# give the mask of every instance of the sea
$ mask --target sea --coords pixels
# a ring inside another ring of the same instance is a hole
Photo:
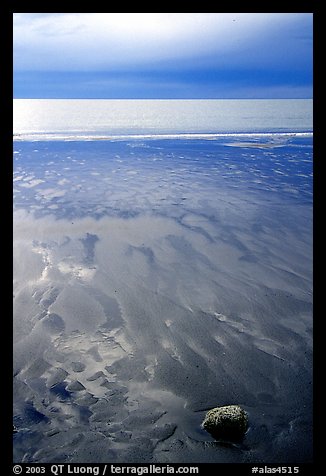
[[[14,138],[18,140],[101,140],[156,138],[201,138],[212,139],[224,135],[239,136],[237,135],[286,134],[296,133],[305,134],[312,134],[312,100],[162,100],[103,100],[15,99],[14,104]]]
[[[312,315],[313,105],[310,99],[238,100],[107,100],[15,99],[13,104],[14,164],[13,188],[14,366],[13,439],[15,463],[263,463],[291,465],[312,462]],[[206,412],[214,407],[238,404],[248,413],[249,428],[241,441],[218,441],[201,426]]]

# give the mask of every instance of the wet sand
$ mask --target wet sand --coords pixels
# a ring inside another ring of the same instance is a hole
[[[309,178],[308,144],[299,145],[294,142],[270,151],[227,146],[223,144],[200,144],[194,141],[134,144],[24,143],[17,144],[16,189],[14,220],[14,421],[17,431],[14,435],[14,460],[27,462],[234,463],[248,462],[289,463],[310,462],[312,457],[312,223]],[[206,411],[213,407],[238,403],[249,413],[249,429],[242,444],[226,445],[215,441],[201,426]],[[294,182],[291,170],[299,164],[307,165]],[[226,163],[227,153],[235,159]],[[264,162],[265,170],[255,165]]]

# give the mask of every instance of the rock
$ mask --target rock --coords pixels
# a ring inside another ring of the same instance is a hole
[[[239,405],[231,405],[229,406],[217,407],[210,410],[207,413],[201,426],[214,436],[213,437],[217,439],[238,440],[244,436],[248,426],[248,415]]]

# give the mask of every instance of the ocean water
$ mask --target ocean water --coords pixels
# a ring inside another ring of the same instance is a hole
[[[104,139],[127,137],[137,138],[157,136],[187,137],[197,138],[203,136],[212,139],[216,134],[251,133],[263,133],[312,132],[312,100],[306,100],[34,100],[14,100],[14,139],[28,140],[55,139],[59,140]]]
[[[313,145],[312,102],[308,100],[210,100],[204,101],[14,100],[14,415],[14,460],[27,462],[232,463],[251,462],[292,464],[312,461],[312,266]],[[248,412],[250,427],[242,443],[217,442],[200,426],[206,412],[213,407],[238,403]]]

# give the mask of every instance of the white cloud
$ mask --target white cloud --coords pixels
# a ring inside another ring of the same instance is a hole
[[[291,26],[301,21],[306,14],[250,13],[75,13],[16,13],[14,17],[14,54],[15,68],[21,70],[48,70],[119,69],[162,64],[173,61],[177,64],[181,60],[196,60],[204,63],[213,56],[215,61],[217,57],[226,62],[230,61],[231,54],[235,54],[240,61],[242,56],[247,58],[246,53],[253,45],[259,50],[259,37],[276,38],[275,34],[282,37],[291,30]],[[264,51],[265,57],[270,52]]]

